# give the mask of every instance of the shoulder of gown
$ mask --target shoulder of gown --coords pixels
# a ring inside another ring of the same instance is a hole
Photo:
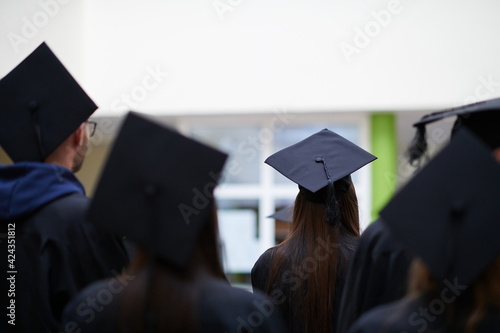
[[[254,265],[251,271],[251,281],[252,287],[254,291],[258,291],[265,292],[270,267],[275,250],[275,246],[265,251],[259,258]]]
[[[413,256],[391,232],[383,221],[380,219],[375,221],[364,231],[359,240],[358,246],[351,261],[340,302],[341,304],[337,328],[337,332],[346,332],[349,327],[361,314],[378,305],[397,300],[405,296],[407,285],[407,272]]]
[[[284,324],[273,302],[264,295],[258,291],[253,293],[249,291],[229,286],[226,282],[213,279],[209,279],[203,285],[199,308],[201,324],[204,332],[216,333],[221,332],[234,333],[247,331],[257,333],[286,332]]]

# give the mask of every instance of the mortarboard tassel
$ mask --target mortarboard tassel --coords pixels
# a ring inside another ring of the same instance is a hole
[[[326,220],[327,224],[333,227],[337,227],[340,223],[340,215],[338,202],[336,198],[335,187],[333,182],[327,186],[327,193],[325,205],[326,205]]]
[[[325,161],[322,157],[316,157],[315,162],[318,163],[322,163],[328,180],[327,190],[325,201],[325,205],[326,207],[325,212],[325,216],[327,224],[333,227],[338,226],[340,222],[339,219],[339,213],[338,202],[336,199],[335,191],[335,187],[330,175],[328,168]]]
[[[417,126],[417,130],[415,135],[406,153],[406,156],[411,166],[420,166],[422,157],[426,154],[427,149],[426,132],[426,128],[424,124]]]

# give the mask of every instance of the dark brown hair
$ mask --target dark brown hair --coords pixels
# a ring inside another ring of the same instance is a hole
[[[463,294],[459,295],[453,302],[446,307],[446,317],[448,326],[454,326],[450,329],[443,330],[452,332],[459,331],[466,333],[474,333],[486,316],[490,310],[500,308],[500,257],[498,257],[470,284]],[[421,259],[417,258],[412,262],[410,273],[409,296],[417,296],[425,294],[437,295],[439,296],[443,287],[432,275],[428,268]]]
[[[353,236],[359,236],[359,220],[357,199],[354,187],[351,183],[347,192],[337,197],[340,220],[339,226],[333,227],[327,224],[325,218],[326,204],[308,201],[301,192],[297,195],[294,206],[293,220],[290,233],[284,241],[277,246],[272,261],[266,288],[266,293],[271,295],[275,288],[280,288],[284,272],[288,270],[292,276],[299,277],[298,286],[285,295],[290,308],[290,318],[285,318],[293,323],[293,318],[298,318],[302,324],[302,332],[333,332],[332,321],[337,273],[341,265],[345,265],[347,258],[347,249],[353,250],[354,246],[352,242]],[[319,255],[319,242],[323,243],[323,251],[328,251],[328,255]],[[314,267],[307,267],[308,263],[312,263]],[[307,278],[303,273],[304,268],[307,272]]]
[[[179,332],[198,332],[197,307],[197,298],[200,279],[200,274],[207,275],[226,280],[221,262],[219,250],[218,228],[216,208],[214,204],[209,220],[201,231],[199,239],[189,266],[186,270],[180,270],[168,264],[161,259],[151,255],[146,249],[140,248],[134,260],[127,270],[127,274],[135,276],[135,278],[124,291],[123,301],[120,308],[119,325],[119,332],[139,332],[156,331]]]

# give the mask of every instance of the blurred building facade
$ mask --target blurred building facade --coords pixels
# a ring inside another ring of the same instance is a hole
[[[382,0],[358,2],[332,1],[291,1],[167,0],[25,0],[1,2],[0,7],[0,64],[0,77],[4,76],[44,40],[101,108],[93,116],[99,124],[85,166],[78,175],[91,195],[123,115],[129,110],[150,114],[182,132],[227,152],[231,157],[222,176],[222,185],[216,190],[227,273],[246,275],[259,254],[283,238],[287,227],[267,217],[276,210],[292,203],[297,193],[297,187],[262,162],[267,156],[324,128],[335,131],[379,157],[377,161],[353,175],[360,205],[362,228],[367,226],[397,187],[410,179],[414,170],[405,163],[404,152],[414,133],[411,124],[426,113],[449,107],[500,96],[500,44],[495,40],[500,24],[495,14],[500,11],[500,2],[489,0],[474,1]],[[437,150],[448,138],[451,120],[431,126],[429,131],[431,150]],[[10,162],[0,150],[0,163]]]

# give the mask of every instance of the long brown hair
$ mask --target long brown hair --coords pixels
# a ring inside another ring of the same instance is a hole
[[[301,192],[297,195],[294,206],[293,219],[290,233],[282,243],[275,247],[275,251],[270,268],[269,276],[266,287],[266,293],[271,295],[275,288],[280,288],[288,279],[285,275],[295,277],[294,285],[284,289],[290,291],[285,296],[290,308],[290,318],[285,318],[291,322],[298,317],[302,324],[302,332],[333,332],[332,324],[335,289],[339,267],[347,262],[347,250],[353,250],[354,246],[350,241],[355,236],[359,236],[359,220],[357,199],[354,187],[351,183],[347,192],[338,196],[338,208],[340,212],[340,226],[334,227],[327,224],[325,218],[325,204],[308,201]]]
[[[166,263],[161,259],[151,255],[146,249],[140,248],[134,260],[127,270],[127,274],[135,276],[134,280],[125,288],[119,316],[119,332],[139,332],[156,331],[179,332],[198,332],[197,307],[198,289],[200,285],[200,275],[205,275],[226,280],[221,262],[216,208],[214,204],[208,221],[201,231],[199,239],[189,266],[186,270],[180,270]]]
[[[455,332],[460,331],[466,333],[474,333],[486,316],[490,310],[500,308],[500,256],[470,284],[463,294],[459,295],[452,303],[447,305],[446,310],[446,317],[448,326],[454,326],[450,329],[445,329],[445,331]],[[443,287],[432,275],[428,268],[421,259],[417,258],[412,263],[410,273],[409,295],[413,296],[417,296],[425,294],[437,295],[439,296]]]

